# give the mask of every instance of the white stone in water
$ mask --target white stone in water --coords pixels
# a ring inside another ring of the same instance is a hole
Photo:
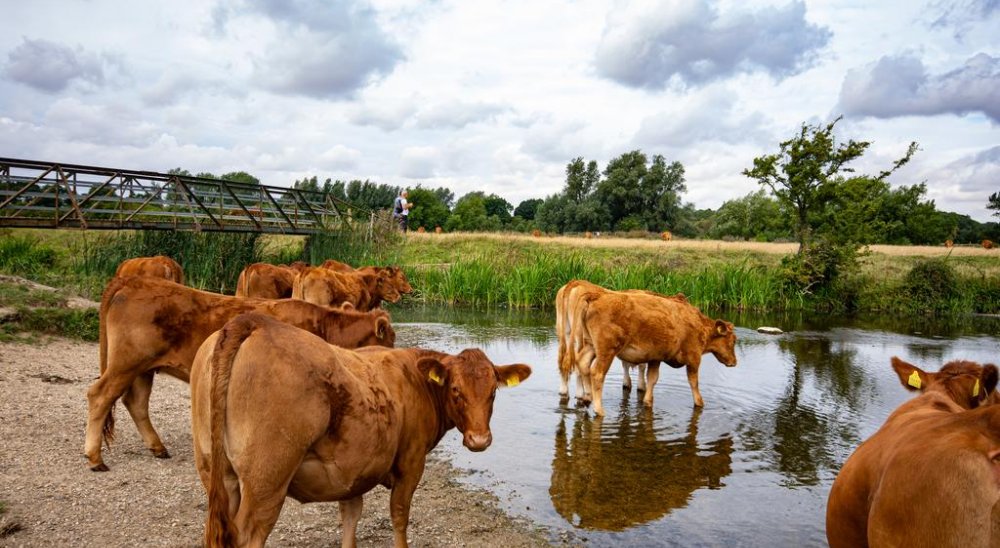
[[[772,334],[774,335],[781,334],[784,332],[780,328],[774,327],[762,326],[757,328],[758,332],[766,334]]]

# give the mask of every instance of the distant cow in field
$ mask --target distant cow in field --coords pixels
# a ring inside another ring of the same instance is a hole
[[[994,247],[994,243],[990,240],[988,239],[984,239],[981,244],[984,249],[991,249]]]
[[[858,447],[841,469],[830,490],[826,518],[827,539],[831,548],[849,548],[871,546],[1000,547],[1000,405],[988,405],[998,381],[998,367],[965,361],[948,362],[938,373],[929,373],[893,356],[892,365],[903,387],[921,394],[897,408],[878,431]]]
[[[672,240],[672,233],[669,231],[662,231],[660,235],[662,240],[664,241],[668,241]]]
[[[589,396],[585,395],[584,400],[592,398],[595,413],[603,415],[602,393],[604,379],[615,356],[628,363],[647,363],[647,389],[643,400],[645,405],[651,406],[653,402],[653,390],[659,376],[659,365],[661,361],[675,368],[685,367],[695,406],[700,407],[704,405],[698,385],[698,372],[703,354],[712,353],[720,363],[730,367],[737,365],[735,347],[736,337],[732,323],[722,320],[714,320],[704,315],[681,295],[675,298],[641,292],[586,292],[574,312],[574,330],[579,330],[575,343],[580,350],[576,357],[576,365],[585,385],[590,384]]]
[[[209,507],[205,535],[205,546],[263,546],[279,516],[287,495],[302,503],[340,501],[344,547],[355,547],[356,527],[362,512],[363,495],[379,484],[391,489],[390,510],[396,548],[407,548],[407,530],[412,496],[422,476],[427,454],[452,427],[463,433],[463,444],[472,451],[483,451],[493,443],[490,424],[496,388],[517,385],[532,374],[527,364],[496,366],[478,349],[468,349],[455,356],[428,350],[349,351],[326,343],[322,338],[255,313],[236,317],[201,345],[192,369],[192,420],[196,467],[208,494]]]
[[[536,237],[541,237],[542,234],[540,230],[536,229],[535,228],[532,232],[532,236],[538,238]]]
[[[113,405],[120,396],[136,424],[145,444],[157,457],[166,458],[170,456],[149,420],[148,405],[155,372],[162,372],[188,382],[192,359],[202,341],[236,315],[251,311],[269,315],[322,336],[328,342],[346,347],[373,345],[393,346],[395,338],[388,313],[382,310],[365,313],[328,308],[293,299],[276,300],[232,297],[196,290],[164,280],[148,277],[114,278],[103,293],[99,316],[100,377],[88,390],[88,413],[85,448],[91,470],[107,471],[101,455],[101,439],[111,441],[114,436]]]
[[[116,277],[139,276],[149,276],[161,278],[181,284],[184,284],[184,274],[181,265],[168,256],[162,256],[132,258],[124,261],[118,266],[115,275]]]
[[[253,263],[242,270],[239,276],[235,294],[239,297],[250,297],[276,299],[291,298],[293,284],[295,277],[306,265],[300,262],[289,266],[264,263]]]
[[[434,232],[437,234],[441,234],[443,231],[441,227],[440,226],[436,226]]]

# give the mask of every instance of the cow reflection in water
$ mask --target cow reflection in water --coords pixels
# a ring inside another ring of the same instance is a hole
[[[693,493],[700,488],[716,489],[723,486],[722,479],[731,473],[733,442],[728,435],[698,445],[698,423],[702,410],[694,409],[685,436],[657,439],[652,409],[640,407],[633,416],[625,399],[618,419],[578,415],[569,429],[566,414],[557,427],[550,496],[555,509],[565,519],[578,528],[617,531],[664,517],[673,510],[687,506]]]

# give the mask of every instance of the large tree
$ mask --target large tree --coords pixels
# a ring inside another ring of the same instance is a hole
[[[422,226],[429,230],[439,226],[445,227],[450,214],[448,206],[442,201],[440,193],[433,190],[425,189],[418,185],[414,188],[408,189],[408,199],[413,205],[408,215],[408,221],[411,227],[417,228]]]
[[[774,195],[791,212],[800,254],[808,247],[811,241],[813,228],[823,215],[827,204],[831,198],[836,184],[844,179],[844,174],[855,171],[847,165],[864,155],[871,142],[849,140],[845,143],[837,143],[833,132],[839,117],[825,126],[803,124],[798,135],[779,144],[779,153],[754,158],[752,168],[745,169],[742,173],[770,189]],[[913,141],[903,157],[895,161],[890,169],[868,178],[880,182],[908,162],[917,149],[917,144]]]
[[[539,206],[544,200],[535,198],[536,199],[528,199],[521,202],[514,210],[514,216],[519,217],[525,220],[534,220]]]

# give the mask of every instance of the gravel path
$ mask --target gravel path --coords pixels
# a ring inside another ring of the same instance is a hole
[[[89,472],[82,451],[87,388],[97,375],[97,345],[61,339],[47,339],[34,345],[0,343],[0,501],[8,508],[0,518],[0,546],[198,546],[201,542],[207,501],[194,467],[190,429],[190,399],[187,385],[167,376],[157,376],[151,403],[151,416],[173,459],[154,459],[143,445],[127,412],[117,404],[117,440],[105,454],[110,473]],[[454,481],[459,472],[432,453],[424,476],[414,498],[409,530],[410,546],[501,546],[505,548],[547,546],[546,534],[528,523],[512,519],[499,510],[496,499],[489,493],[472,490]],[[302,505],[287,498],[282,514],[268,541],[270,546],[338,546],[340,541],[340,520],[336,503]],[[360,546],[390,546],[392,537],[387,490],[379,487],[367,495],[358,536]]]

